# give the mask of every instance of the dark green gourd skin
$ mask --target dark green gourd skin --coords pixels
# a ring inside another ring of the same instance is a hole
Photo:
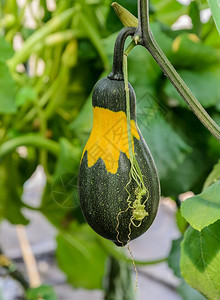
[[[142,220],[140,227],[134,227],[131,223],[132,209],[130,208],[127,212],[119,214],[121,211],[125,211],[128,206],[126,186],[129,181],[130,161],[125,153],[120,152],[119,165],[115,175],[107,171],[103,160],[100,157],[93,166],[88,168],[87,151],[83,154],[79,170],[78,180],[80,203],[82,211],[87,222],[97,233],[103,237],[112,241],[119,246],[125,245],[131,239],[135,239],[144,233],[151,225],[154,220],[157,213],[160,195],[160,186],[157,171],[153,159],[145,141],[142,136],[138,128],[140,139],[133,138],[135,155],[143,177],[145,185],[149,192],[149,196],[145,208],[149,215]],[[97,83],[93,92],[93,105],[114,111],[124,111],[126,114],[126,99],[124,85],[124,81],[111,80],[106,77]],[[131,119],[136,120],[136,100],[133,88],[129,84],[130,97]],[[131,195],[132,204],[135,199],[135,189],[137,185],[132,178],[131,182],[127,187],[127,189]],[[117,216],[119,221],[118,231],[119,233],[118,238],[116,228],[118,223]],[[131,229],[129,238],[129,225]],[[139,225],[139,220],[134,222]],[[147,198],[147,195],[141,199]]]

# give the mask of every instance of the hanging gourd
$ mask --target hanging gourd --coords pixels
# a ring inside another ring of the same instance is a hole
[[[105,238],[113,241],[117,246],[122,246],[143,234],[150,226],[155,218],[158,207],[160,195],[160,189],[157,171],[150,151],[137,125],[136,112],[136,99],[135,92],[129,83],[129,92],[126,99],[126,94],[123,70],[123,62],[124,44],[127,36],[134,35],[136,28],[128,27],[122,30],[119,34],[116,41],[114,54],[113,69],[111,73],[107,77],[102,79],[95,85],[92,96],[93,114],[93,127],[89,138],[82,155],[78,178],[80,203],[82,211],[88,224],[100,235]]]

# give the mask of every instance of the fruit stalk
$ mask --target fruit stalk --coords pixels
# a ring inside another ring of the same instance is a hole
[[[216,139],[220,141],[220,128],[218,125],[210,116],[202,106],[172,65],[157,43],[150,29],[149,20],[149,0],[138,0],[138,28],[135,34],[134,39],[136,35],[139,37],[138,44],[146,48],[150,53],[166,76],[171,82],[183,99],[187,104],[192,111],[197,117],[200,121],[209,131]],[[117,3],[114,3],[114,9],[119,18],[124,22],[121,18],[123,8],[124,10],[124,14],[127,14],[127,11],[120,5],[120,13],[118,16],[117,9]],[[134,24],[134,18],[132,18],[132,23],[128,25]]]

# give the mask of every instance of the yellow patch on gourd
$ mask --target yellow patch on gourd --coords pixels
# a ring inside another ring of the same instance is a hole
[[[115,112],[108,109],[97,107],[93,107],[93,127],[89,138],[82,155],[82,158],[86,150],[88,154],[88,167],[93,166],[97,161],[100,157],[104,161],[107,171],[114,174],[117,172],[120,153],[121,152],[125,153],[129,159],[128,139],[127,126],[127,120],[126,115],[123,111]],[[140,138],[135,121],[131,120],[132,147],[134,152],[133,137],[139,140]]]

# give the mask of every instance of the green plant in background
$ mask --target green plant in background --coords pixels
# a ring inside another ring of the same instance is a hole
[[[110,72],[114,43],[121,24],[112,10],[110,1],[79,1],[63,0],[56,1],[56,8],[52,11],[48,9],[46,1],[40,1],[41,16],[33,13],[34,28],[29,28],[25,19],[25,7],[31,5],[28,0],[23,8],[13,1],[0,1],[0,187],[0,218],[9,220],[13,224],[28,224],[29,220],[25,218],[21,211],[23,207],[40,211],[58,230],[56,256],[60,267],[67,275],[68,281],[76,287],[82,287],[90,289],[103,288],[102,279],[106,272],[105,284],[106,300],[119,294],[127,300],[126,292],[132,287],[128,273],[129,265],[121,263],[127,259],[124,254],[108,242],[98,237],[85,223],[78,205],[77,195],[73,194],[72,205],[65,205],[68,193],[57,199],[53,191],[60,188],[59,179],[66,177],[67,181],[77,175],[81,153],[90,132],[92,124],[91,91],[96,81]],[[177,224],[183,237],[173,243],[168,263],[182,282],[178,290],[184,299],[203,298],[183,281],[183,277],[193,287],[210,299],[218,298],[219,286],[220,255],[219,230],[219,181],[220,177],[219,162],[220,144],[195,117],[152,58],[143,47],[135,47],[129,56],[129,79],[136,91],[138,102],[138,122],[142,133],[148,144],[158,169],[161,182],[162,195],[171,197],[177,204]],[[157,42],[167,57],[211,117],[219,124],[220,102],[219,90],[220,82],[220,39],[212,18],[204,24],[200,19],[200,12],[209,6],[206,1],[198,0],[186,6],[174,1],[166,0],[162,1],[152,0],[150,8],[150,27]],[[39,207],[32,207],[21,200],[23,185],[40,163],[43,167],[48,178]],[[192,28],[188,29],[173,30],[172,25],[184,13],[192,19]],[[182,204],[180,209],[179,194],[192,190],[196,195]],[[136,15],[137,9],[135,1],[120,1],[132,14]],[[209,1],[216,24],[219,27],[217,8],[214,1]],[[18,51],[13,51],[13,40],[22,39],[22,46]],[[127,21],[136,22],[131,14]],[[110,256],[107,272],[105,261]],[[31,300],[34,292],[29,292],[28,296]],[[180,259],[180,242],[181,244],[181,263],[177,263]],[[144,263],[159,263],[158,261]],[[118,284],[120,278],[120,292]]]

